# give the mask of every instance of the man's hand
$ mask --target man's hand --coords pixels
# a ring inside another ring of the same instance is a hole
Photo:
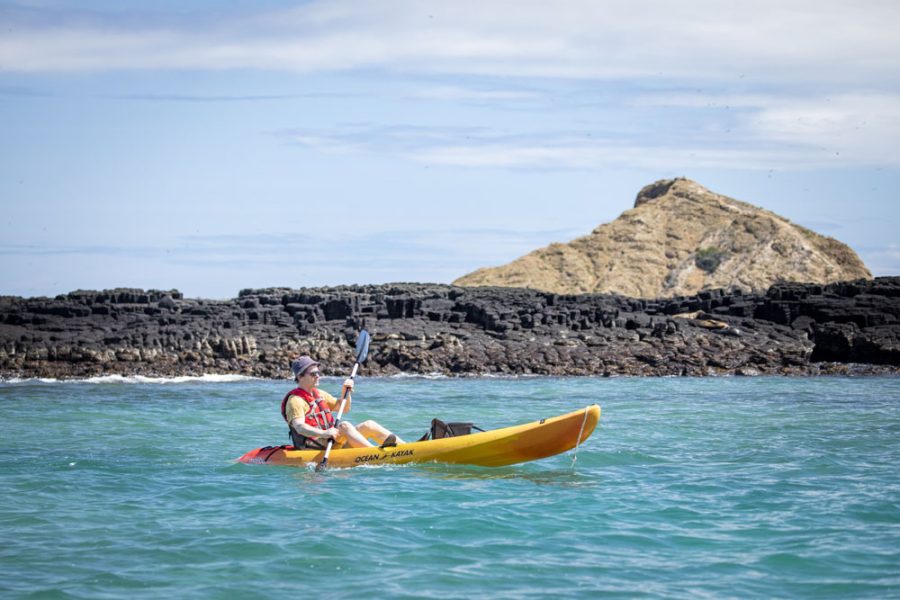
[[[354,386],[354,379],[349,378],[344,381],[342,386],[341,393],[341,397],[344,397],[352,391]]]

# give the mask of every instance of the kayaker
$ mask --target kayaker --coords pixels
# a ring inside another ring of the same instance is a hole
[[[392,446],[405,442],[372,419],[365,421],[356,426],[344,420],[335,425],[335,416],[331,411],[339,411],[340,399],[317,388],[321,375],[318,363],[308,356],[302,356],[292,362],[291,368],[298,387],[287,394],[282,403],[282,415],[289,426],[291,438],[295,448],[325,448],[330,437],[335,440],[335,449],[343,446],[354,447],[372,447],[376,445],[368,440],[373,439],[382,447]],[[354,381],[349,378],[344,381],[341,392],[341,398],[346,393],[345,413],[351,410],[351,397]]]

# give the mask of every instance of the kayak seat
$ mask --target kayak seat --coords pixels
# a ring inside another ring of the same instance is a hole
[[[317,440],[304,436],[295,431],[291,428],[289,431],[289,435],[292,441],[294,449],[325,449],[327,445]]]
[[[473,429],[480,431],[484,430],[470,422],[456,422],[446,423],[436,418],[432,420],[430,429],[417,441],[426,441],[430,439],[440,439],[471,434]]]

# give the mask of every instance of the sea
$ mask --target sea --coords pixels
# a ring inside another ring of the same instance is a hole
[[[900,377],[547,378],[365,377],[358,379],[350,421],[373,418],[409,440],[424,435],[432,418],[472,422],[485,429],[520,424],[598,403],[603,408],[600,426],[577,450],[532,463],[495,468],[432,464],[325,470],[237,463],[235,459],[252,448],[288,442],[278,407],[291,382],[221,376],[167,379],[107,377],[77,381],[6,380],[0,383],[0,597],[53,599],[328,598],[900,598]],[[325,379],[322,388],[337,393],[341,379]]]

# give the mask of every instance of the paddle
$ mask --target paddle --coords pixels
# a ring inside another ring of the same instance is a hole
[[[370,337],[367,331],[363,329],[360,333],[357,341],[355,350],[356,354],[356,360],[350,376],[351,380],[355,378],[360,364],[364,363],[367,357],[369,347]],[[316,466],[315,471],[318,472],[326,468],[329,457],[334,441],[333,439],[329,439],[323,460]],[[338,413],[336,418],[335,427],[340,421],[344,410],[349,389],[345,389],[342,395]]]

